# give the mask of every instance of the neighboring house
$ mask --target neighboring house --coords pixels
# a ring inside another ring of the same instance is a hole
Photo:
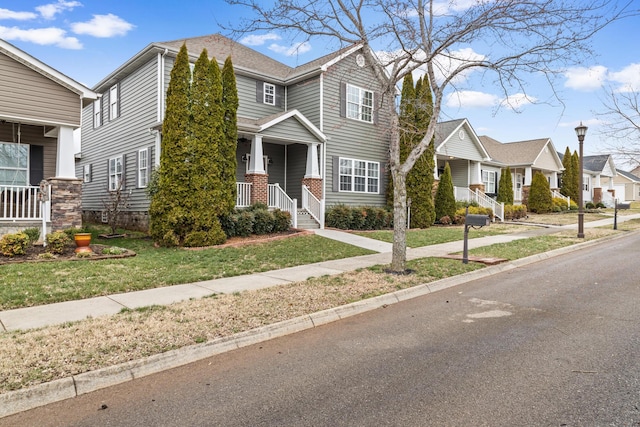
[[[608,207],[613,207],[615,196],[614,179],[617,174],[613,158],[614,157],[608,154],[601,155],[583,156],[583,202],[602,203]]]
[[[510,167],[514,189],[514,204],[526,204],[533,175],[537,172],[542,172],[547,179],[551,190],[558,196],[558,176],[564,168],[561,159],[555,149],[551,139],[545,138],[507,143],[502,143],[487,136],[479,136],[480,140],[491,157],[493,165],[499,165],[503,168]],[[497,183],[499,181],[500,173],[495,178]]]
[[[43,221],[51,231],[81,226],[80,198],[81,194],[81,181],[75,176],[75,163],[74,130],[80,128],[82,108],[98,98],[96,93],[5,41],[0,39],[0,235],[30,227],[42,227]],[[41,207],[41,191],[46,192],[44,202]]]
[[[293,68],[218,34],[150,44],[92,88],[102,96],[83,111],[82,156],[76,169],[83,180],[82,215],[89,220],[104,220],[104,203],[110,192],[122,185],[129,196],[127,209],[129,218],[128,227],[144,229],[148,226],[148,198],[145,191],[152,168],[159,164],[166,91],[175,58],[181,46],[186,43],[193,64],[204,48],[221,64],[227,57],[231,57],[236,75],[239,100],[238,117],[237,171],[238,207],[260,202],[291,211],[297,224],[296,209],[302,209],[305,218],[311,217],[322,227],[325,205],[342,204],[383,206],[385,202],[385,168],[389,144],[389,112],[377,109],[381,84],[366,63],[361,45],[351,46],[303,65]]]
[[[632,173],[616,169],[616,175],[613,180],[614,181],[615,197],[620,201],[640,201],[640,178]]]

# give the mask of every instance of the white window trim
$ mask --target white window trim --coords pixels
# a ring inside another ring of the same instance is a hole
[[[109,159],[108,182],[109,187],[109,191],[116,191],[123,178],[123,172],[124,174],[123,165],[123,155],[118,155],[120,156],[113,157]],[[119,165],[119,171],[117,170]],[[113,162],[113,167],[111,166]]]
[[[276,86],[273,84],[265,82],[263,82],[263,102],[266,104],[271,105],[275,105],[276,95]],[[269,101],[269,97],[271,98]]]
[[[380,163],[376,162],[350,158],[340,157],[338,163],[338,181],[339,179],[338,188],[339,192],[348,193],[356,193],[379,194],[380,190]],[[356,162],[363,162],[365,165],[364,175],[356,175],[354,164]],[[350,174],[342,174],[342,162],[347,161],[351,162],[350,168],[351,172]],[[356,177],[364,178],[364,191],[356,190]],[[343,189],[342,177],[350,177],[349,184],[349,189]],[[375,191],[370,191],[369,189],[375,179]],[[372,176],[371,174],[374,170],[373,165],[376,165],[375,170],[376,176]]]
[[[92,170],[91,164],[88,164],[83,166],[83,182],[87,183],[91,182],[91,168]]]
[[[345,102],[346,110],[346,117],[355,120],[361,121],[367,123],[373,123],[374,121],[373,105],[374,99],[374,92],[348,83],[346,86]],[[355,90],[359,93],[357,94],[358,102],[356,103],[350,101],[349,96],[350,90]],[[366,94],[370,94],[371,105],[366,105],[363,101]],[[353,114],[351,109],[349,108],[350,104],[357,107],[357,115]],[[368,120],[363,117],[368,116]],[[365,109],[368,109],[365,114]]]
[[[149,170],[149,148],[145,148],[138,151],[138,166],[137,164],[138,172],[138,188],[146,188],[148,184]]]
[[[102,124],[101,103],[102,100],[103,99],[99,98],[93,102],[93,120],[94,128],[99,128]]]
[[[119,112],[118,93],[119,92],[118,83],[110,88],[109,97],[109,120],[113,120],[119,116]]]
[[[485,193],[494,194],[497,192],[496,187],[496,179],[497,175],[496,171],[483,170],[482,173],[482,180],[483,184],[485,187]],[[493,184],[493,191],[489,191],[489,184]],[[493,175],[493,179],[492,181],[488,178]],[[486,173],[486,178],[485,176]]]
[[[13,182],[6,185],[29,185],[30,165],[30,148],[29,144],[16,143],[0,141],[0,144],[26,147],[26,167],[14,166],[4,166],[0,165],[0,169],[5,170],[11,171],[15,172],[24,171],[25,181],[23,182]],[[15,180],[15,173],[14,178]]]

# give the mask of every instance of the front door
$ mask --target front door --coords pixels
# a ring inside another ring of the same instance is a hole
[[[522,199],[522,193],[523,177],[521,173],[517,173],[516,172],[514,181],[515,185],[514,192],[514,201],[521,201]]]

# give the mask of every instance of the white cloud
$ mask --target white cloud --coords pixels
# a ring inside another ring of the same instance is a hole
[[[518,93],[516,94],[510,95],[505,99],[503,99],[499,105],[510,108],[515,111],[518,111],[524,106],[535,103],[537,100],[536,98],[528,96],[523,93]]]
[[[269,46],[269,50],[271,50],[277,53],[283,54],[287,56],[293,56],[303,54],[311,50],[311,45],[307,42],[302,42],[300,43],[296,43],[291,46],[285,46],[279,45],[274,43]]]
[[[618,84],[617,92],[622,92],[640,91],[640,63],[632,63],[618,72],[610,72],[608,76],[609,80]]]
[[[0,26],[0,38],[7,40],[17,40],[29,42],[41,45],[53,45],[67,49],[82,49],[82,45],[78,39],[74,37],[67,37],[65,31],[59,28],[54,27],[24,30],[16,27],[6,27]]]
[[[40,13],[43,18],[50,20],[54,19],[56,14],[60,13],[66,10],[72,10],[76,7],[83,6],[79,1],[72,1],[58,0],[58,2],[39,6],[38,5],[35,9]]]
[[[22,12],[14,11],[7,9],[0,8],[0,20],[21,20],[19,21],[25,20],[29,20],[37,18],[37,14],[30,12]]]
[[[281,38],[280,36],[274,33],[269,33],[261,35],[249,35],[241,39],[240,42],[241,43],[248,46],[260,46],[265,44],[266,42],[276,40],[280,40]]]
[[[116,15],[110,14],[105,15],[94,15],[92,20],[85,22],[80,22],[71,24],[72,31],[77,34],[84,34],[94,36],[94,37],[105,38],[116,36],[123,36],[134,27],[134,25],[125,21]]]
[[[567,79],[564,86],[566,87],[581,91],[591,91],[599,89],[603,84],[607,75],[607,68],[603,66],[594,66],[590,67],[579,67],[571,68],[565,71],[564,75]]]
[[[500,101],[498,97],[494,95],[477,91],[469,91],[466,90],[462,91],[457,91],[448,95],[446,99],[445,105],[450,108],[479,108],[492,107],[500,103]]]
[[[447,1],[433,1],[433,10],[435,15],[440,15],[447,14],[451,12],[461,12],[471,8],[488,2],[489,0],[451,0]]]

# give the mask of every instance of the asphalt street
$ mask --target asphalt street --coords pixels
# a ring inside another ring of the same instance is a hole
[[[47,426],[505,426],[640,426],[640,309],[640,277],[637,270],[640,257],[640,234],[612,241],[359,315],[316,328],[210,358],[196,363],[1,419],[0,426],[36,425]]]

